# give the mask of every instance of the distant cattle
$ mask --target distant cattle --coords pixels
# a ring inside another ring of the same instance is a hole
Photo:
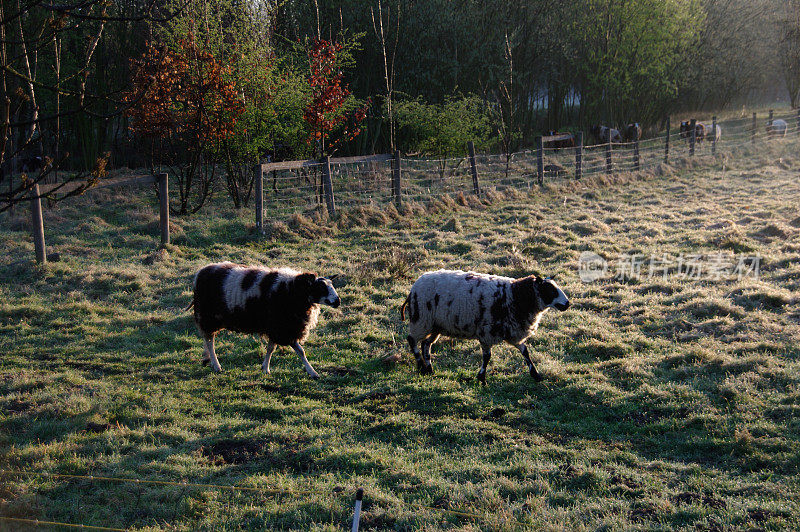
[[[702,142],[706,135],[706,126],[700,122],[696,122],[695,127],[695,138],[696,142]],[[682,121],[680,125],[680,134],[681,138],[687,139],[691,137],[691,130],[692,130],[690,121]]]
[[[546,148],[557,149],[574,147],[576,145],[574,135],[568,132],[558,132],[550,129],[543,138],[543,147]]]
[[[712,130],[709,131],[706,135],[707,138],[712,141],[719,141],[721,138],[721,128],[718,124],[714,126],[712,126]]]
[[[786,136],[788,125],[783,119],[777,119],[773,120],[771,124],[768,123],[766,128],[768,136],[771,138],[782,138]]]
[[[599,125],[594,125],[590,127],[590,133],[598,144],[613,143],[622,143],[623,141],[622,136],[619,130]]]
[[[626,126],[624,133],[624,140],[627,142],[634,142],[641,139],[642,133],[642,129],[639,123],[631,123]]]
[[[43,169],[44,164],[44,159],[40,156],[28,156],[21,159],[21,172],[32,172]]]

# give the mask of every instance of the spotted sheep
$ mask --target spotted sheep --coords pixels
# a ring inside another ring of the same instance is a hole
[[[409,332],[407,339],[421,374],[432,374],[430,351],[433,344],[443,335],[456,338],[477,339],[482,347],[483,363],[476,377],[484,384],[492,347],[504,341],[517,348],[522,355],[533,378],[540,382],[541,377],[532,362],[525,341],[534,334],[544,313],[552,307],[564,312],[569,306],[569,300],[554,280],[533,275],[519,279],[463,271],[440,270],[425,273],[416,280],[401,308],[401,316],[405,321],[405,310],[409,310]]]
[[[270,358],[276,346],[289,346],[296,352],[309,375],[313,378],[319,377],[307,359],[302,346],[317,323],[321,304],[337,308],[341,302],[329,278],[319,277],[313,273],[284,268],[275,269],[256,266],[244,266],[226,262],[206,265],[195,274],[193,303],[195,324],[204,340],[203,365],[210,363],[214,372],[220,372],[221,368],[215,352],[214,341],[216,334],[223,329],[266,337],[268,342],[262,368],[266,374],[270,374]]]

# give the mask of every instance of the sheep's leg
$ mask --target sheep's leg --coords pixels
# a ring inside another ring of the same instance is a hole
[[[529,355],[529,351],[525,343],[514,345],[521,353],[525,361],[529,368],[530,376],[538,382],[542,380],[542,376],[538,372],[531,359]]]
[[[207,361],[211,362],[210,363],[213,371],[217,373],[221,372],[221,367],[216,356],[214,344],[215,336],[211,335],[210,337],[204,337],[204,352],[208,357]],[[207,360],[204,357],[204,364]]]
[[[302,347],[299,343],[296,342],[290,345],[296,353],[297,353],[309,376],[314,379],[318,379],[320,377],[308,361],[305,355],[304,351]]]
[[[262,369],[265,374],[271,374],[270,367],[271,356],[275,349],[276,346],[277,345],[270,340],[267,345],[265,355],[262,364]]]
[[[431,347],[433,343],[437,340],[439,336],[435,334],[435,336],[427,338],[422,341],[422,365],[420,369],[420,374],[424,375],[427,374],[433,374],[431,359]]]
[[[483,359],[482,365],[478,373],[477,378],[484,386],[486,383],[486,373],[488,364],[490,360],[491,354],[491,345],[481,342],[480,344],[482,349]]]
[[[415,358],[417,366],[417,368],[421,373],[423,366],[422,356],[417,347],[417,343],[415,339],[410,335],[408,335],[407,338],[411,351]]]

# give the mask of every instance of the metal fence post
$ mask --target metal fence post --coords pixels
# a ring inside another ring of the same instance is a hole
[[[475,150],[474,141],[468,141],[467,146],[470,160],[471,170],[473,181],[473,191],[476,195],[480,195],[480,189],[477,170]]]
[[[543,185],[544,169],[543,137],[538,135],[535,139],[535,144],[537,152],[537,179],[539,185]]]
[[[712,131],[711,129],[712,141],[711,148],[712,156],[716,154],[717,132],[717,117],[713,115],[712,120]]]
[[[665,164],[669,164],[669,154],[670,132],[670,117],[667,117],[666,122],[666,128],[665,151],[665,156],[664,160]]]
[[[608,141],[605,146],[606,166],[606,173],[610,175],[612,172],[612,155],[611,132],[610,128],[607,129]]]
[[[331,174],[330,161],[330,156],[325,156],[323,168],[323,183],[327,208],[330,215],[335,217],[336,211],[334,197]]]
[[[261,234],[264,234],[263,215],[264,196],[263,193],[263,166],[260,162],[255,168],[255,203],[255,222],[257,231]]]
[[[689,152],[690,156],[694,156],[695,153],[696,137],[697,130],[696,125],[696,119],[690,119],[690,126],[691,130],[690,137],[690,148]]]
[[[34,196],[31,200],[31,204],[32,226],[31,226],[35,249],[36,262],[41,263],[47,263],[45,244],[42,211],[39,184],[34,184],[32,191]]]
[[[583,145],[583,132],[579,130],[576,134],[575,161],[576,171],[575,175],[577,179],[581,179],[582,175],[582,167]]]
[[[757,114],[754,112],[752,116],[752,121],[751,142],[755,143],[757,128]]]
[[[400,150],[396,150],[394,155],[393,162],[392,177],[393,175],[393,193],[396,205],[399,209],[402,205],[401,190],[401,155]]]
[[[169,206],[168,183],[168,173],[161,173],[156,176],[158,182],[159,198],[159,222],[161,237],[161,245],[164,246],[170,244],[169,221]]]
[[[639,141],[638,137],[635,141],[634,146],[634,166],[636,172],[640,171],[640,148]]]

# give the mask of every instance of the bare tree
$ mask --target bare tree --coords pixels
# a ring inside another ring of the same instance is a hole
[[[173,14],[161,13],[163,2],[148,0],[139,5],[135,13],[123,15],[113,11],[120,6],[101,0],[85,0],[73,3],[55,4],[34,0],[18,0],[0,3],[0,86],[3,92],[0,113],[2,132],[0,139],[0,212],[32,197],[32,190],[58,169],[66,166],[70,154],[61,150],[61,119],[79,120],[88,117],[104,123],[120,115],[126,109],[118,90],[93,81],[96,76],[96,51],[106,29],[111,24],[164,21]],[[104,175],[108,154],[101,155],[86,169],[71,174],[47,191],[46,197],[54,201],[83,192]],[[70,61],[64,61],[62,50],[63,43],[70,43]],[[17,168],[24,170],[17,176]]]
[[[398,2],[395,18],[396,27],[395,32],[395,37],[391,53],[391,60],[387,56],[387,49],[386,36],[384,30],[382,6],[380,0],[377,4],[378,14],[378,22],[376,26],[374,11],[371,7],[370,11],[372,20],[373,29],[380,43],[383,62],[386,96],[387,114],[389,122],[390,142],[390,148],[393,153],[396,149],[395,136],[395,126],[393,114],[393,100],[395,60],[399,38],[400,20],[400,5]],[[391,25],[391,6],[389,6],[387,12],[387,26]]]

